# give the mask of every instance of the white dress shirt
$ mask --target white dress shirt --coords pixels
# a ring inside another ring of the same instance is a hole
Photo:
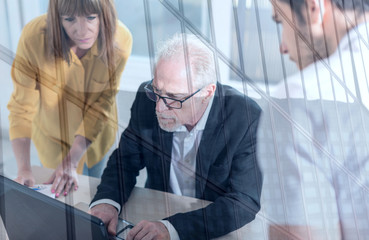
[[[170,173],[170,182],[169,184],[171,192],[177,195],[184,196],[195,197],[196,169],[196,161],[197,151],[200,144],[203,132],[205,128],[213,101],[213,97],[212,97],[202,117],[192,130],[189,132],[185,126],[182,126],[173,133],[171,160]],[[171,223],[166,220],[160,220],[160,222],[164,224],[169,232],[171,240],[179,240],[179,235]],[[91,204],[89,209],[99,204],[106,203],[114,206],[120,212],[121,207],[120,204],[109,199],[101,199]]]
[[[207,107],[203,115],[199,121],[193,129],[189,132],[185,126],[182,126],[173,133],[172,151],[171,155],[170,178],[170,189],[173,194],[184,196],[195,197],[196,166],[196,161],[197,151],[200,144],[203,132],[206,124],[213,100],[212,98]]]
[[[279,109],[274,109],[269,119],[265,118],[261,122],[258,135],[258,155],[264,175],[263,198],[262,207],[271,224],[303,226],[314,227],[322,239],[340,239],[341,235],[343,239],[368,239],[369,232],[369,126],[366,114],[369,108],[369,68],[367,62],[369,58],[369,50],[367,30],[367,23],[363,23],[350,31],[340,42],[337,51],[328,58],[315,62],[300,72],[286,79],[270,96],[287,100],[289,111],[281,115]],[[306,228],[300,237],[310,239],[312,235],[311,229]]]
[[[184,196],[195,197],[196,190],[195,186],[196,182],[196,159],[198,148],[200,144],[202,136],[214,98],[212,97],[202,117],[192,130],[189,132],[185,126],[182,126],[173,133],[172,147],[169,185],[171,192],[177,195]],[[170,234],[170,240],[180,240],[177,232],[170,222],[165,220],[160,220],[167,228]]]

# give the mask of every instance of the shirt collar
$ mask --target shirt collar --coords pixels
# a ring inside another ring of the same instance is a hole
[[[193,132],[196,129],[198,131],[204,130],[210,111],[214,98],[214,96],[212,96],[204,113],[200,120],[198,122],[192,130]],[[175,132],[188,132],[187,128],[183,125],[179,127]]]
[[[79,59],[75,53],[70,49],[70,50],[72,54],[72,62],[80,62],[82,60],[88,60],[95,56],[97,56],[99,55],[98,44],[98,40],[96,40],[92,47],[89,50],[82,59]]]
[[[98,39],[97,39],[91,48],[90,51],[93,56],[97,56],[99,55],[98,44]]]
[[[345,49],[350,47],[351,46],[355,46],[354,42],[361,40],[362,41],[366,41],[368,44],[368,41],[366,29],[367,25],[369,22],[363,22],[350,30],[341,40],[339,44],[339,48],[341,49]],[[337,55],[338,49],[338,48],[337,48],[336,53]]]

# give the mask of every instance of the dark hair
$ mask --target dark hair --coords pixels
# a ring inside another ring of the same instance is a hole
[[[69,43],[69,38],[62,26],[61,17],[63,15],[73,16],[78,15],[83,15],[98,14],[100,22],[98,40],[97,38],[99,53],[105,63],[111,68],[113,68],[114,60],[114,35],[116,27],[117,17],[113,0],[50,0],[47,16],[47,26],[46,33],[47,31],[48,50],[50,57],[61,58],[70,63],[71,57]]]
[[[278,1],[284,2],[288,4],[290,4],[289,5],[293,11],[293,13],[295,13],[297,17],[300,22],[304,23],[305,21],[303,17],[302,11],[302,7],[305,3],[305,0],[280,0]]]
[[[345,11],[346,10],[355,10],[356,12],[361,14],[365,12],[365,11],[369,11],[369,0],[331,0],[333,4],[334,4],[339,8]]]
[[[355,12],[359,14],[363,14],[365,11],[369,11],[369,0],[330,0],[335,6],[344,11],[354,10]],[[304,6],[305,2],[305,0],[280,0],[278,1],[284,2],[290,5],[293,11],[301,22],[304,22],[304,20],[302,12],[302,6]]]

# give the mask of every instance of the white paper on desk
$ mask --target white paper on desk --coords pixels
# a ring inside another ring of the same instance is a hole
[[[51,188],[52,184],[38,184],[31,187],[30,188],[32,189],[43,194],[48,196],[52,198],[55,198],[55,193],[53,193],[51,192]]]

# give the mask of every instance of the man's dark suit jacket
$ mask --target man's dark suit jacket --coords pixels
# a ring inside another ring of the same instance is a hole
[[[221,236],[239,228],[253,220],[260,207],[260,199],[262,180],[256,157],[256,133],[261,111],[258,105],[252,100],[230,87],[218,83],[213,102],[197,154],[196,161],[196,197],[214,202],[202,209],[185,213],[179,213],[167,218],[177,231],[181,239],[208,239]],[[143,84],[139,89],[131,109],[131,117],[129,125],[122,135],[119,146],[112,154],[105,169],[97,192],[92,202],[102,199],[110,199],[123,205],[127,201],[134,186],[140,170],[146,167],[147,171],[146,187],[157,190],[168,192],[170,171],[173,133],[164,131],[159,127],[155,112],[155,103],[148,99],[145,93]]]

